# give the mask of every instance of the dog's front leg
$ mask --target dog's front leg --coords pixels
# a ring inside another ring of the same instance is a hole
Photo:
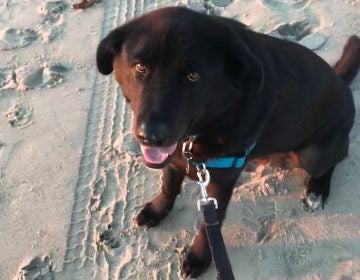
[[[217,199],[218,203],[217,215],[220,223],[221,223],[225,217],[225,213],[231,197],[234,186],[241,170],[236,168],[232,168],[230,169],[210,169],[211,181],[207,188],[207,192],[209,196]],[[182,262],[181,269],[182,276],[196,278],[207,269],[211,262],[212,258],[204,224],[202,224],[197,234],[189,251]]]
[[[136,221],[139,226],[143,226],[152,227],[158,225],[167,215],[173,207],[176,198],[179,194],[181,189],[181,185],[183,180],[185,176],[184,170],[179,168],[172,164],[170,164],[163,169],[161,192],[157,197],[150,202],[146,204],[142,210],[137,217]]]

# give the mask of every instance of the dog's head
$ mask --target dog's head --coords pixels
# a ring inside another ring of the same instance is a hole
[[[142,16],[114,30],[100,42],[97,52],[97,65],[100,72],[107,75],[114,71],[116,79],[120,85],[125,96],[130,102],[134,115],[134,133],[141,146],[145,162],[150,167],[162,167],[181,141],[190,135],[204,133],[199,128],[219,121],[236,102],[241,102],[243,93],[254,94],[262,90],[262,66],[246,44],[237,34],[235,26],[240,28],[241,24],[224,18],[207,16],[181,7],[173,7],[158,10]]]

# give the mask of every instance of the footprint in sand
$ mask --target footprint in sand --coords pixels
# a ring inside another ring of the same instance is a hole
[[[233,1],[234,0],[189,0],[185,6],[189,8],[198,12],[213,15],[221,15],[223,8],[225,8],[230,5]]]
[[[22,66],[14,70],[7,68],[0,69],[0,90],[11,89],[15,89],[21,91],[25,91],[29,89],[40,88],[51,88],[63,82],[65,77],[65,73],[70,70],[64,66],[60,64],[54,64],[52,65],[45,65],[41,67],[31,66]]]
[[[69,70],[60,64],[50,65],[50,66],[46,65],[42,67],[23,66],[15,70],[15,77],[17,85],[17,90],[24,91],[28,89],[37,88],[51,88],[63,82],[65,73]]]
[[[310,25],[308,21],[304,20],[302,21],[297,21],[299,22],[281,24],[273,31],[275,36],[277,35],[288,40],[295,41],[299,41],[306,36],[310,34],[311,34],[312,30]]]
[[[312,50],[316,50],[321,48],[325,44],[327,40],[326,36],[320,33],[313,33],[312,29],[309,23],[305,19],[304,21],[300,21],[292,23],[287,23],[279,25],[279,26],[269,34],[278,37],[283,38],[288,40],[297,42]]]
[[[305,240],[293,245],[286,245],[285,247],[284,254],[286,262],[295,268],[296,267],[305,267],[313,262],[314,255],[315,245],[313,241]]]
[[[242,222],[251,232],[255,233],[257,243],[261,243],[270,241],[276,236],[276,232],[274,224],[276,217],[276,210],[274,202],[265,200],[261,201],[260,200],[255,203],[248,201],[244,202],[241,210],[242,214]]]
[[[43,17],[42,22],[37,26],[37,32],[41,38],[43,43],[49,43],[62,32],[64,23],[64,17],[63,13],[69,6],[67,2],[61,1],[53,1],[51,2],[47,2],[41,5],[38,10],[39,15]]]
[[[41,257],[35,257],[29,264],[21,268],[17,275],[11,280],[41,280],[39,279],[46,280],[54,280],[52,265],[51,261],[49,257],[39,258]]]
[[[109,224],[108,229],[98,233],[97,241],[97,245],[101,248],[106,252],[108,252],[112,249],[114,249],[120,247],[120,244],[119,233],[115,233],[115,229],[110,225]]]
[[[0,50],[8,50],[25,47],[29,45],[39,37],[41,37],[43,43],[49,43],[62,32],[63,27],[64,23],[64,17],[63,13],[69,6],[69,4],[63,1],[54,1],[50,2],[47,2],[38,7],[38,13],[42,18],[41,24],[37,25],[35,30],[28,28],[20,29],[22,28],[13,28],[11,27],[0,30]]]
[[[317,16],[310,7],[311,0],[262,0],[263,5],[277,13],[280,17],[286,20],[292,18],[293,15],[301,15],[305,19],[292,22],[282,23],[269,33],[270,35],[288,40],[297,42],[312,50],[318,50],[326,43],[327,39],[325,35],[315,31],[313,31],[319,27],[319,20]]]
[[[283,12],[287,12],[291,10],[292,9],[303,9],[308,6],[311,2],[311,0],[266,0],[262,0],[263,5],[268,8],[272,10]]]
[[[0,50],[10,50],[12,49],[25,47],[29,45],[38,38],[37,34],[34,30],[30,29],[23,29],[11,28],[12,27],[4,29],[0,32]]]
[[[15,77],[14,70],[11,68],[0,68],[0,91],[6,89],[12,89],[16,88]]]
[[[234,0],[212,0],[213,5],[217,6],[215,7],[220,7],[225,8],[230,5],[233,1]]]
[[[22,128],[26,127],[32,123],[33,109],[29,107],[26,107],[18,105],[14,105],[6,114],[7,121],[9,122],[12,127],[20,127]]]

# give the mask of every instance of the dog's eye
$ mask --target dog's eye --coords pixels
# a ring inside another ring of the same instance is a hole
[[[197,72],[192,72],[187,74],[187,79],[192,82],[196,82],[196,81],[200,80],[201,77],[199,73]]]
[[[146,74],[147,72],[147,68],[144,64],[140,63],[136,63],[135,66],[135,70],[140,73],[142,74]]]

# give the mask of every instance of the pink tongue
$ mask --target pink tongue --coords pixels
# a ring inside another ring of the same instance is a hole
[[[156,164],[160,164],[164,162],[168,157],[171,154],[176,150],[177,144],[177,143],[174,144],[168,147],[152,147],[142,146],[141,144],[141,148],[145,161],[149,163]]]

